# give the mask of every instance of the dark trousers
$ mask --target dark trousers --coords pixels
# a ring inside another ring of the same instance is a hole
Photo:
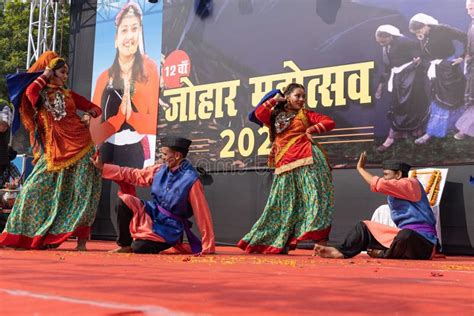
[[[355,256],[361,252],[370,249],[382,250],[382,255],[380,257],[392,259],[430,259],[431,257],[434,245],[427,241],[423,236],[412,230],[406,229],[400,230],[389,248],[387,248],[380,244],[370,232],[366,225],[361,221],[356,225],[346,237],[345,241],[341,245],[334,247],[337,249],[343,254],[345,258],[350,258]]]
[[[166,243],[140,239],[133,240],[129,229],[130,223],[133,217],[133,212],[120,198],[115,208],[117,219],[117,237],[116,241],[118,245],[122,247],[131,246],[133,253],[156,254],[173,246]]]

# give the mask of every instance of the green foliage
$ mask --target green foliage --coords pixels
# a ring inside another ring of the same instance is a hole
[[[30,1],[12,0],[7,1],[0,0],[0,102],[9,99],[6,87],[5,75],[9,73],[14,73],[18,70],[23,71],[26,69],[28,46],[28,39],[30,12]],[[61,55],[67,58],[69,39],[69,28],[70,24],[69,11],[69,5],[58,2],[63,5],[60,8],[60,18],[57,22],[57,34],[56,51]],[[29,144],[28,135],[23,127],[13,135],[12,143],[15,149],[21,153],[29,153]],[[37,34],[33,33],[33,37],[36,43]],[[53,15],[50,15],[51,23],[53,23]],[[48,33],[48,38],[52,38],[52,33]],[[53,32],[50,28],[49,32]]]
[[[29,4],[18,1],[12,1],[4,3],[4,9],[0,11],[0,89],[0,98],[4,99],[8,99],[6,88],[6,84],[4,76],[9,73],[13,73],[19,68],[25,68],[27,56],[27,43],[29,16]]]
[[[28,46],[28,38],[30,11],[30,5],[29,1],[25,3],[19,0],[1,1],[0,10],[0,98],[9,100],[6,88],[5,75],[9,73],[13,73],[19,70],[24,70],[26,66]],[[57,23],[57,36],[56,51],[67,58],[69,38],[69,6],[65,5],[61,10],[60,19]],[[37,34],[33,34],[34,39],[36,39]]]

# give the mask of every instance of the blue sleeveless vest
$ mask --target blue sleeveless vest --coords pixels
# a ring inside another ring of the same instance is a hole
[[[388,204],[391,210],[391,218],[398,228],[402,229],[407,226],[425,226],[435,232],[436,230],[436,221],[423,186],[418,181],[422,195],[420,201],[416,202],[412,202],[407,200],[396,198],[392,196],[387,197]],[[406,227],[413,230],[414,230],[436,246],[437,242],[437,235],[426,230]]]
[[[151,189],[152,200],[145,202],[145,210],[150,216],[153,222],[152,228],[153,232],[164,238],[168,244],[174,245],[180,240],[183,234],[183,225],[180,221],[167,216],[160,212],[156,206],[159,205],[170,213],[182,218],[189,218],[193,215],[193,211],[189,201],[189,193],[193,185],[198,178],[198,174],[189,161],[185,160],[181,163],[178,169],[173,172],[167,166],[163,167],[155,174]]]

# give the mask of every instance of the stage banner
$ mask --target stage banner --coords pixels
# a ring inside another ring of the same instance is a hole
[[[103,112],[102,116],[91,121],[91,132],[94,141],[99,147],[103,162],[130,167],[141,168],[154,164],[155,160],[160,74],[159,68],[161,57],[163,2],[153,4],[145,0],[131,1],[98,0],[97,5],[95,43],[94,50],[92,101],[102,108]]]
[[[302,83],[306,88],[307,108],[335,119],[336,128],[328,133],[315,135],[315,139],[323,146],[334,168],[354,167],[361,151],[367,151],[370,165],[378,165],[383,159],[394,158],[405,160],[415,165],[441,165],[474,163],[474,137],[472,97],[464,98],[466,83],[470,87],[470,63],[467,33],[471,19],[467,13],[465,0],[440,1],[436,0],[357,0],[253,0],[168,0],[163,2],[163,31],[158,136],[179,135],[193,140],[189,157],[194,164],[213,171],[265,168],[271,147],[268,128],[249,122],[248,115],[266,93],[274,89],[282,89],[292,82]],[[159,24],[154,22],[153,35],[158,32]],[[99,23],[97,34],[101,33]]]

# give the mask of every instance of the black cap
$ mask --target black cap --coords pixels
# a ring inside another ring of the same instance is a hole
[[[186,155],[192,142],[191,140],[185,138],[179,137],[169,136],[167,136],[161,139],[161,146],[166,147],[168,147],[176,151],[182,152],[182,153]]]
[[[397,160],[387,160],[382,162],[382,167],[385,171],[386,170],[403,171],[401,172],[407,174],[411,168],[411,165],[408,164],[404,162]]]

